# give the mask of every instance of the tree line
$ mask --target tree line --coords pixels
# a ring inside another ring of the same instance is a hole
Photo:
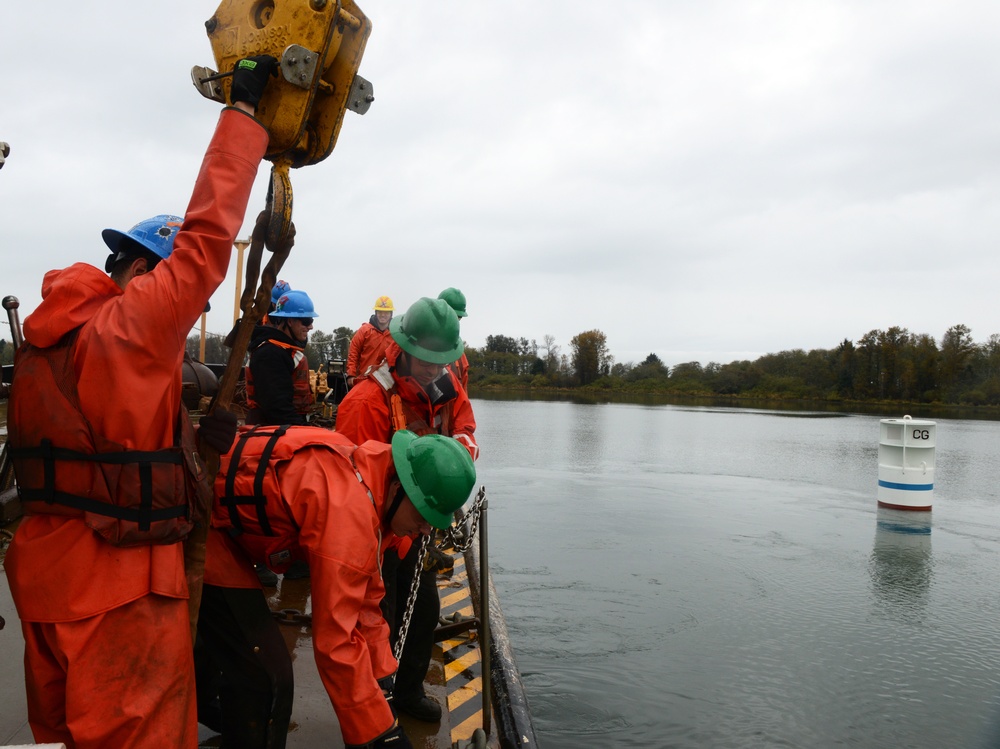
[[[1000,335],[993,333],[985,343],[975,343],[969,328],[961,324],[949,327],[939,343],[929,334],[915,334],[901,327],[870,331],[855,341],[845,338],[835,349],[794,349],[764,355],[756,359],[717,363],[684,362],[668,368],[654,352],[640,363],[616,363],[608,353],[606,336],[599,330],[583,332],[571,340],[568,354],[561,355],[551,336],[546,336],[544,345],[505,336],[490,336],[482,350],[467,349],[470,362],[470,384],[573,387],[669,394],[866,401],[870,400],[971,405],[1000,405]]]
[[[305,350],[310,369],[317,370],[331,360],[346,360],[350,341],[355,331],[348,327],[334,328],[332,334],[317,330],[312,331],[309,336],[309,343]],[[189,336],[186,343],[187,353],[196,359],[209,363],[224,363],[228,361],[230,350],[225,344],[225,336],[207,332],[205,343],[205,354],[203,360],[200,354],[200,335]]]
[[[572,353],[569,357],[561,354],[553,336],[545,335],[542,347],[524,338],[516,339],[505,336],[488,336],[486,346],[479,349],[466,346],[471,368],[479,370],[469,379],[486,384],[508,383],[520,386],[524,383],[562,387],[585,385],[611,373],[614,361],[608,350],[606,336],[597,330],[579,334],[571,340]],[[305,352],[311,369],[318,369],[332,360],[346,360],[350,341],[356,331],[342,325],[329,334],[319,330],[311,331]],[[210,363],[225,363],[231,350],[225,345],[225,336],[207,332],[204,357],[200,357],[201,335],[193,334],[187,339],[186,350],[193,358]],[[535,375],[541,375],[544,380],[533,382]],[[514,377],[513,381],[503,379],[508,375]]]
[[[548,334],[541,341],[498,334],[488,336],[483,347],[465,347],[470,364],[470,387],[497,388],[581,388],[681,395],[869,401],[873,400],[970,405],[1000,405],[1000,334],[992,334],[984,344],[975,342],[968,327],[961,324],[950,327],[938,343],[932,335],[912,333],[901,327],[869,331],[856,340],[846,338],[834,349],[794,349],[763,355],[757,359],[705,364],[695,361],[668,366],[653,352],[641,362],[618,363],[610,353],[606,335],[600,330],[583,331],[572,338],[565,350]],[[311,368],[317,369],[332,359],[346,359],[352,328],[339,326],[331,333],[313,331],[306,352]],[[224,362],[229,356],[221,335],[207,335],[205,361]],[[200,342],[198,335],[188,339],[188,351],[197,358]]]

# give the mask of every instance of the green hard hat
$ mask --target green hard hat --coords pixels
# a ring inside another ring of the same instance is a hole
[[[451,524],[453,513],[465,504],[476,482],[476,470],[469,452],[455,439],[439,434],[431,434],[420,436],[409,430],[399,430],[392,437],[392,452],[395,469],[406,494],[423,518],[435,528],[444,529]]]
[[[388,328],[392,337],[402,350],[424,361],[439,364],[449,364],[459,359],[465,350],[460,336],[458,315],[445,300],[423,297],[414,302],[401,317],[393,317]]]
[[[459,318],[468,316],[466,308],[466,297],[458,288],[450,287],[440,293],[438,298],[447,302],[456,313]]]

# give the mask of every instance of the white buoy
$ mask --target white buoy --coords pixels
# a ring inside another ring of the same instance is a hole
[[[931,511],[934,484],[936,423],[932,421],[916,420],[907,415],[900,419],[883,419],[880,423],[880,432],[878,478],[878,506],[901,510]]]

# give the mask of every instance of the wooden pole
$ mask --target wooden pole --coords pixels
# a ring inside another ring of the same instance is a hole
[[[290,225],[282,247],[271,248],[271,258],[261,272],[260,263],[271,207],[270,203],[258,217],[251,241],[238,248],[242,268],[242,250],[248,244],[252,245],[247,271],[246,310],[242,317],[219,388],[207,412],[212,415],[217,408],[228,409],[235,393],[237,381],[254,327],[269,308],[271,291],[277,276],[294,242],[294,225]],[[208,444],[202,443],[199,450],[206,472],[206,480],[198,483],[199,497],[198,520],[184,543],[185,568],[189,592],[189,613],[192,643],[196,635],[204,572],[208,527],[213,498],[213,483],[220,466],[220,454]],[[253,292],[260,274],[260,286]]]
[[[233,321],[233,325],[240,319],[241,313],[240,303],[243,290],[243,264],[244,252],[246,248],[250,243],[250,239],[237,239],[233,242],[237,250],[236,276],[235,297]]]
[[[206,350],[206,326],[207,314],[203,311],[201,318],[200,343],[199,356],[199,361],[205,362]]]

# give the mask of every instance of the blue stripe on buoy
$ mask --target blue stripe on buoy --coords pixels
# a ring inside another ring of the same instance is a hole
[[[931,531],[930,526],[913,526],[900,523],[881,521],[877,521],[877,529],[893,533],[912,535],[930,535]]]
[[[929,484],[905,484],[878,480],[878,486],[891,489],[909,491],[933,491],[933,483]]]

